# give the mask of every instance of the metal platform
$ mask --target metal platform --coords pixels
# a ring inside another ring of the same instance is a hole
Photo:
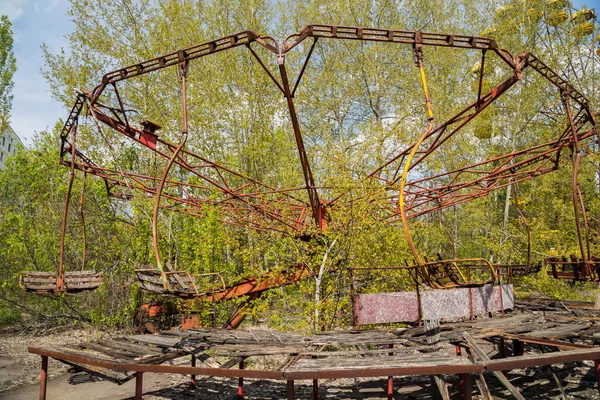
[[[45,399],[48,356],[117,383],[136,378],[136,399],[142,399],[143,373],[170,373],[191,375],[194,382],[196,376],[238,377],[239,381],[238,394],[243,395],[243,378],[287,381],[288,399],[294,399],[294,380],[312,380],[316,399],[319,379],[374,377],[388,377],[388,397],[393,394],[393,377],[432,375],[442,398],[449,398],[447,381],[448,375],[459,375],[459,390],[465,400],[472,397],[471,377],[477,378],[478,388],[487,387],[486,379],[495,378],[517,398],[520,390],[511,384],[503,373],[516,369],[591,360],[595,361],[597,376],[600,371],[600,335],[600,311],[578,307],[571,310],[565,302],[554,304],[544,301],[517,302],[516,311],[506,316],[442,324],[432,329],[417,327],[387,330],[338,331],[312,335],[264,330],[191,329],[187,331],[165,331],[158,335],[142,335],[122,336],[96,342],[83,343],[74,348],[30,347],[29,352],[42,356],[40,399]],[[191,354],[191,365],[166,365],[162,363]],[[257,369],[256,363],[246,363],[253,357],[271,358],[273,362],[259,364],[273,366]],[[491,345],[495,351],[488,351]]]

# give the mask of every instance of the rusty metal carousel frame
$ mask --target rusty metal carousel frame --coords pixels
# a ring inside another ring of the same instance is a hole
[[[507,308],[503,303],[503,285],[514,275],[537,270],[530,261],[520,266],[491,265],[486,259],[443,259],[432,261],[421,258],[407,226],[410,219],[483,197],[496,190],[558,170],[562,153],[570,150],[573,167],[573,200],[581,257],[568,261],[548,259],[555,277],[582,280],[597,280],[598,260],[590,254],[589,229],[578,178],[582,142],[597,137],[596,119],[587,98],[531,52],[515,55],[499,47],[495,40],[482,37],[374,28],[322,25],[310,25],[280,42],[252,31],[244,31],[164,55],[107,73],[93,90],[79,92],[61,133],[60,163],[71,168],[71,178],[77,171],[103,179],[111,196],[129,200],[135,190],[154,199],[153,239],[156,267],[136,269],[136,276],[141,285],[152,292],[191,298],[218,296],[219,289],[209,293],[198,291],[194,277],[185,271],[176,271],[161,259],[158,248],[157,217],[159,208],[202,217],[206,205],[218,208],[223,223],[260,231],[275,231],[303,239],[327,230],[331,210],[344,204],[344,193],[329,199],[313,174],[296,109],[295,96],[318,41],[351,40],[411,46],[422,85],[427,124],[421,136],[360,179],[357,185],[370,186],[385,200],[379,214],[389,224],[402,222],[414,260],[414,264],[405,266],[417,284],[435,289],[468,290],[471,298],[473,288],[499,287],[500,312]],[[271,186],[186,148],[188,133],[187,74],[194,60],[237,48],[247,49],[285,99],[304,181],[301,186],[286,188]],[[521,82],[525,73],[539,74],[558,94],[567,122],[550,141],[429,176],[417,175],[411,181],[408,174],[465,127],[498,99]],[[481,56],[476,95],[470,104],[443,122],[435,123],[425,72],[427,47],[442,47],[480,52]],[[177,69],[181,84],[182,134],[179,143],[172,143],[159,136],[160,126],[150,121],[133,124],[133,111],[126,108],[118,88],[120,82],[167,68]],[[108,130],[168,161],[160,177],[125,170],[119,166],[105,167],[98,164],[77,147],[78,122],[83,116],[91,117],[99,133],[106,139]],[[168,372],[230,376],[281,379],[281,372],[252,373],[243,369],[236,373],[228,365],[226,373],[196,367],[194,357],[192,367],[170,368],[148,364],[107,361],[101,367],[137,372],[136,398],[141,398],[141,377],[144,372]],[[293,398],[293,377],[316,380],[320,377],[377,376],[399,373],[415,374],[415,368],[403,372],[395,367],[374,369],[366,366],[351,373],[313,370],[288,376],[288,397]],[[421,370],[433,374],[461,374],[461,391],[466,399],[471,397],[469,373],[483,373],[490,363],[484,357],[480,364],[469,362],[463,368],[439,363]],[[21,280],[25,290],[44,293],[61,292],[65,279],[61,261],[58,273],[42,282],[32,273],[24,273]],[[492,56],[510,71],[508,78],[488,90],[484,84],[484,64]],[[85,359],[69,353],[34,349],[43,358],[41,398],[45,398],[47,357],[84,365]],[[285,57],[306,40],[312,40],[295,79],[289,77]],[[279,75],[272,72],[256,47],[273,55]],[[564,360],[600,359],[599,349],[590,352]],[[172,166],[178,166],[192,181],[168,176]],[[103,104],[103,96],[110,88],[115,105]],[[531,361],[530,365],[543,365],[562,361],[546,357],[543,361]],[[468,337],[465,345],[477,353],[476,347]],[[505,365],[498,365],[493,371],[510,369]],[[568,346],[562,342],[549,344],[556,347]],[[156,357],[158,363],[166,358]]]

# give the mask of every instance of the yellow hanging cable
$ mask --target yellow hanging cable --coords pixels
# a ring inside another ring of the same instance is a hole
[[[411,150],[406,160],[400,182],[399,201],[399,206],[401,218],[408,243],[414,258],[418,266],[422,265],[419,255],[409,230],[405,210],[405,203],[404,194],[407,177],[413,159],[418,149],[422,143],[430,134],[434,126],[434,119],[431,107],[431,103],[428,90],[423,64],[423,58],[421,46],[415,46],[415,50],[417,65],[420,71],[420,77],[426,101],[427,112],[429,123],[428,128],[420,137]]]

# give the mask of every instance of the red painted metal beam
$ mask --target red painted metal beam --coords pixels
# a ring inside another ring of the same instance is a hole
[[[259,295],[263,292],[271,289],[291,284],[312,275],[309,269],[303,265],[299,265],[294,270],[281,273],[269,272],[259,279],[255,278],[247,278],[229,286],[224,290],[219,292],[197,297],[211,302],[218,302],[231,299],[242,296]]]

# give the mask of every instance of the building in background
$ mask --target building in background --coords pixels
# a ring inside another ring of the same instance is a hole
[[[8,156],[16,152],[19,146],[23,146],[22,142],[12,128],[7,124],[7,128],[0,132],[0,169],[3,169]]]

